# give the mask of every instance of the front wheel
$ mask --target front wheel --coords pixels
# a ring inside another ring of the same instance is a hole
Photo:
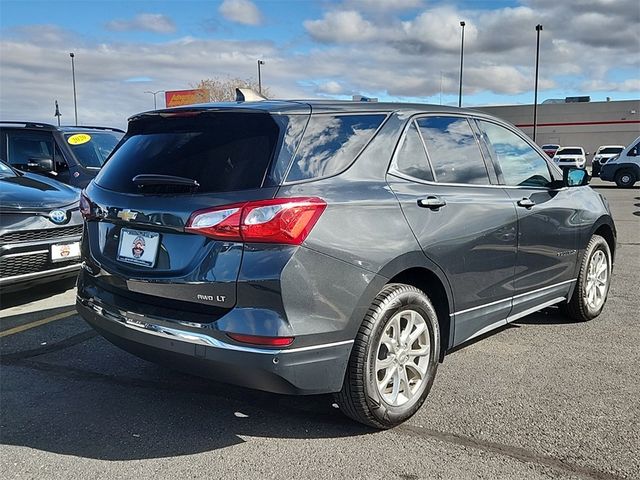
[[[637,179],[633,171],[627,170],[622,170],[615,175],[615,182],[618,187],[625,188],[631,188],[635,183]]]
[[[336,396],[336,400],[343,412],[354,420],[372,427],[384,429],[393,427],[407,420],[421,407],[429,392],[435,377],[440,353],[440,336],[437,315],[433,306],[426,294],[413,286],[401,284],[389,284],[380,292],[367,312],[355,340],[342,390]]]
[[[598,235],[593,235],[584,253],[576,286],[571,298],[564,306],[564,311],[570,318],[580,321],[587,321],[596,317],[601,313],[607,298],[610,286],[612,264],[610,248],[604,238]]]

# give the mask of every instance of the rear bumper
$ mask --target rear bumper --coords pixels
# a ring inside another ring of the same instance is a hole
[[[219,381],[236,385],[275,393],[303,395],[338,392],[341,388],[353,341],[345,341],[294,348],[280,349],[271,349],[240,345],[224,341],[223,335],[215,335],[208,329],[186,326],[119,310],[79,296],[77,300],[77,310],[89,324],[108,340],[117,346],[138,356],[195,375],[207,377]]]

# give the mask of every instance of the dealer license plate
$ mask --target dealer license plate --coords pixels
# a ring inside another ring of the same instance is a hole
[[[80,258],[80,242],[73,242],[71,243],[55,244],[51,245],[51,262],[58,262],[72,260]]]
[[[151,268],[155,266],[160,239],[159,233],[125,229],[121,229],[120,240],[117,257],[117,260],[123,262]]]

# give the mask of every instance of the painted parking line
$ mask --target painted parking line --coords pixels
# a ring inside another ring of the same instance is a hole
[[[0,338],[4,337],[25,331],[48,323],[70,317],[77,314],[75,308],[74,310],[63,312],[46,318],[22,325],[0,332]]]

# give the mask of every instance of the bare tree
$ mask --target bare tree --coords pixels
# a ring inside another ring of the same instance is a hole
[[[209,101],[215,102],[224,101],[231,101],[235,100],[235,88],[250,88],[257,92],[258,88],[257,81],[251,78],[247,79],[225,77],[223,78],[213,78],[203,79],[193,86],[192,88],[208,90],[209,94]],[[270,97],[270,91],[268,87],[262,86],[262,93],[266,98]]]

